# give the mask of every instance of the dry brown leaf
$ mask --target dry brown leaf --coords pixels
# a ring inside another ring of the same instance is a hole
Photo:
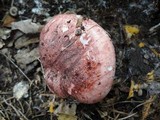
[[[8,14],[6,14],[3,18],[2,22],[3,20],[3,26],[8,27],[10,27],[12,22],[15,22],[15,18],[14,18]]]

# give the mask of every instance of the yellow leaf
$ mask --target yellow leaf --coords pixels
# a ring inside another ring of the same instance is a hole
[[[147,80],[154,80],[154,70],[150,71],[152,72],[147,73]]]
[[[137,45],[141,48],[145,46],[145,43],[143,42],[141,42]]]
[[[134,85],[135,85],[134,81],[131,80],[131,84],[129,94],[127,99],[128,99],[134,96]]]
[[[141,88],[141,84],[134,84],[136,83],[132,80],[131,79],[131,84],[129,94],[127,99],[128,99],[134,96],[134,91],[138,92]]]
[[[140,30],[139,29],[136,25],[125,25],[124,28],[127,35],[127,38],[130,38],[134,35],[138,34]]]
[[[54,106],[53,102],[50,102],[49,105],[49,112],[52,113],[54,112]]]
[[[73,115],[63,114],[59,114],[58,116],[58,120],[77,120],[77,116]]]
[[[151,51],[158,57],[160,57],[160,53],[155,50],[156,49],[151,48]]]

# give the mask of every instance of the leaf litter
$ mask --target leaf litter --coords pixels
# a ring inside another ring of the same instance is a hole
[[[0,0],[0,13],[1,19],[0,26],[0,82],[0,119],[5,120],[17,119],[18,120],[22,119],[26,120],[33,119],[38,120],[42,119],[59,120],[67,120],[65,119],[74,120],[110,120],[119,119],[123,120],[128,119],[159,119],[160,103],[159,104],[160,92],[160,69],[159,71],[160,63],[160,41],[160,2],[156,0],[125,1],[117,0],[110,1],[102,0],[89,1],[81,0],[60,0],[51,1],[41,0],[6,0],[8,1]],[[114,85],[111,91],[104,100],[96,104],[90,105],[81,104],[69,99],[62,99],[52,94],[49,91],[44,81],[43,74],[43,69],[39,60],[38,50],[39,34],[42,28],[51,17],[57,14],[66,12],[71,11],[82,15],[86,15],[97,22],[106,30],[110,33],[116,50],[117,64],[115,80],[114,81]],[[19,90],[13,90],[16,86]],[[23,80],[24,84],[19,85]],[[13,8],[18,8],[16,12]],[[24,97],[26,93],[28,97]]]

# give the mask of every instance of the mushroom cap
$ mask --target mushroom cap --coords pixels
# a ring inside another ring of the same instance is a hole
[[[82,103],[92,104],[101,101],[108,93],[111,89],[115,73],[115,54],[114,47],[108,33],[101,27],[97,23],[90,19],[82,17],[82,16],[74,14],[60,14],[53,17],[53,19],[48,22],[42,30],[40,36],[40,48],[39,46],[40,57],[44,70],[44,76],[46,83],[51,91],[56,94],[60,97],[64,98],[69,97],[73,98]]]

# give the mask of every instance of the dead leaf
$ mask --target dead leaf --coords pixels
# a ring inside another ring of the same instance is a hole
[[[137,25],[125,25],[124,28],[128,39],[129,38],[130,40],[131,37],[139,33],[140,30],[139,29]]]
[[[15,44],[15,48],[19,49],[20,48],[25,47],[31,44],[38,43],[39,42],[39,38],[37,37],[33,38],[29,38],[25,36],[24,36],[20,37],[20,38],[16,40]]]
[[[17,29],[21,31],[26,34],[30,34],[28,33],[32,34],[35,33],[39,33],[42,26],[42,25],[35,23],[33,23],[31,19],[27,19],[29,20],[24,20],[17,22],[13,22],[11,26],[12,28],[12,30],[16,30]]]
[[[5,40],[10,37],[11,30],[6,28],[0,28],[0,38],[4,40]]]
[[[77,120],[77,116],[70,115],[64,114],[59,114],[58,116],[58,120]]]
[[[131,84],[129,94],[127,99],[128,99],[134,96],[134,86],[135,84],[133,80],[131,80]]]
[[[158,52],[153,48],[151,48],[151,51],[158,57],[160,57],[160,53]]]
[[[76,113],[77,105],[75,103],[71,104],[72,105],[67,104],[63,101],[58,107],[55,111],[54,113],[57,114],[61,113],[64,114],[73,115],[73,117]]]
[[[4,41],[0,39],[0,49],[5,45]]]
[[[141,48],[143,48],[145,45],[145,43],[143,42],[141,42],[137,45]]]
[[[139,84],[134,84],[136,83],[132,80],[131,79],[131,84],[129,94],[127,99],[132,98],[130,97],[134,97],[134,92],[136,91],[137,92],[141,92],[141,85]]]
[[[54,106],[53,102],[50,102],[49,105],[49,112],[52,113],[54,112]]]
[[[7,13],[3,18],[2,22],[3,22],[2,26],[9,27],[11,26],[11,23],[15,21],[15,18],[14,18]]]
[[[147,81],[150,80],[148,81],[153,81],[154,79],[154,70],[150,71],[152,72],[147,73]]]
[[[58,115],[58,120],[77,120],[76,112],[77,106],[75,103],[69,104],[65,103],[65,101],[64,101],[60,103],[58,107],[58,108],[55,109],[54,113]]]
[[[38,59],[39,55],[38,48],[35,48],[31,50],[27,49],[25,49],[19,50],[17,54],[15,55],[14,56],[14,57],[16,60],[18,64],[18,66],[19,64],[21,68],[25,68],[27,64],[29,64]]]

